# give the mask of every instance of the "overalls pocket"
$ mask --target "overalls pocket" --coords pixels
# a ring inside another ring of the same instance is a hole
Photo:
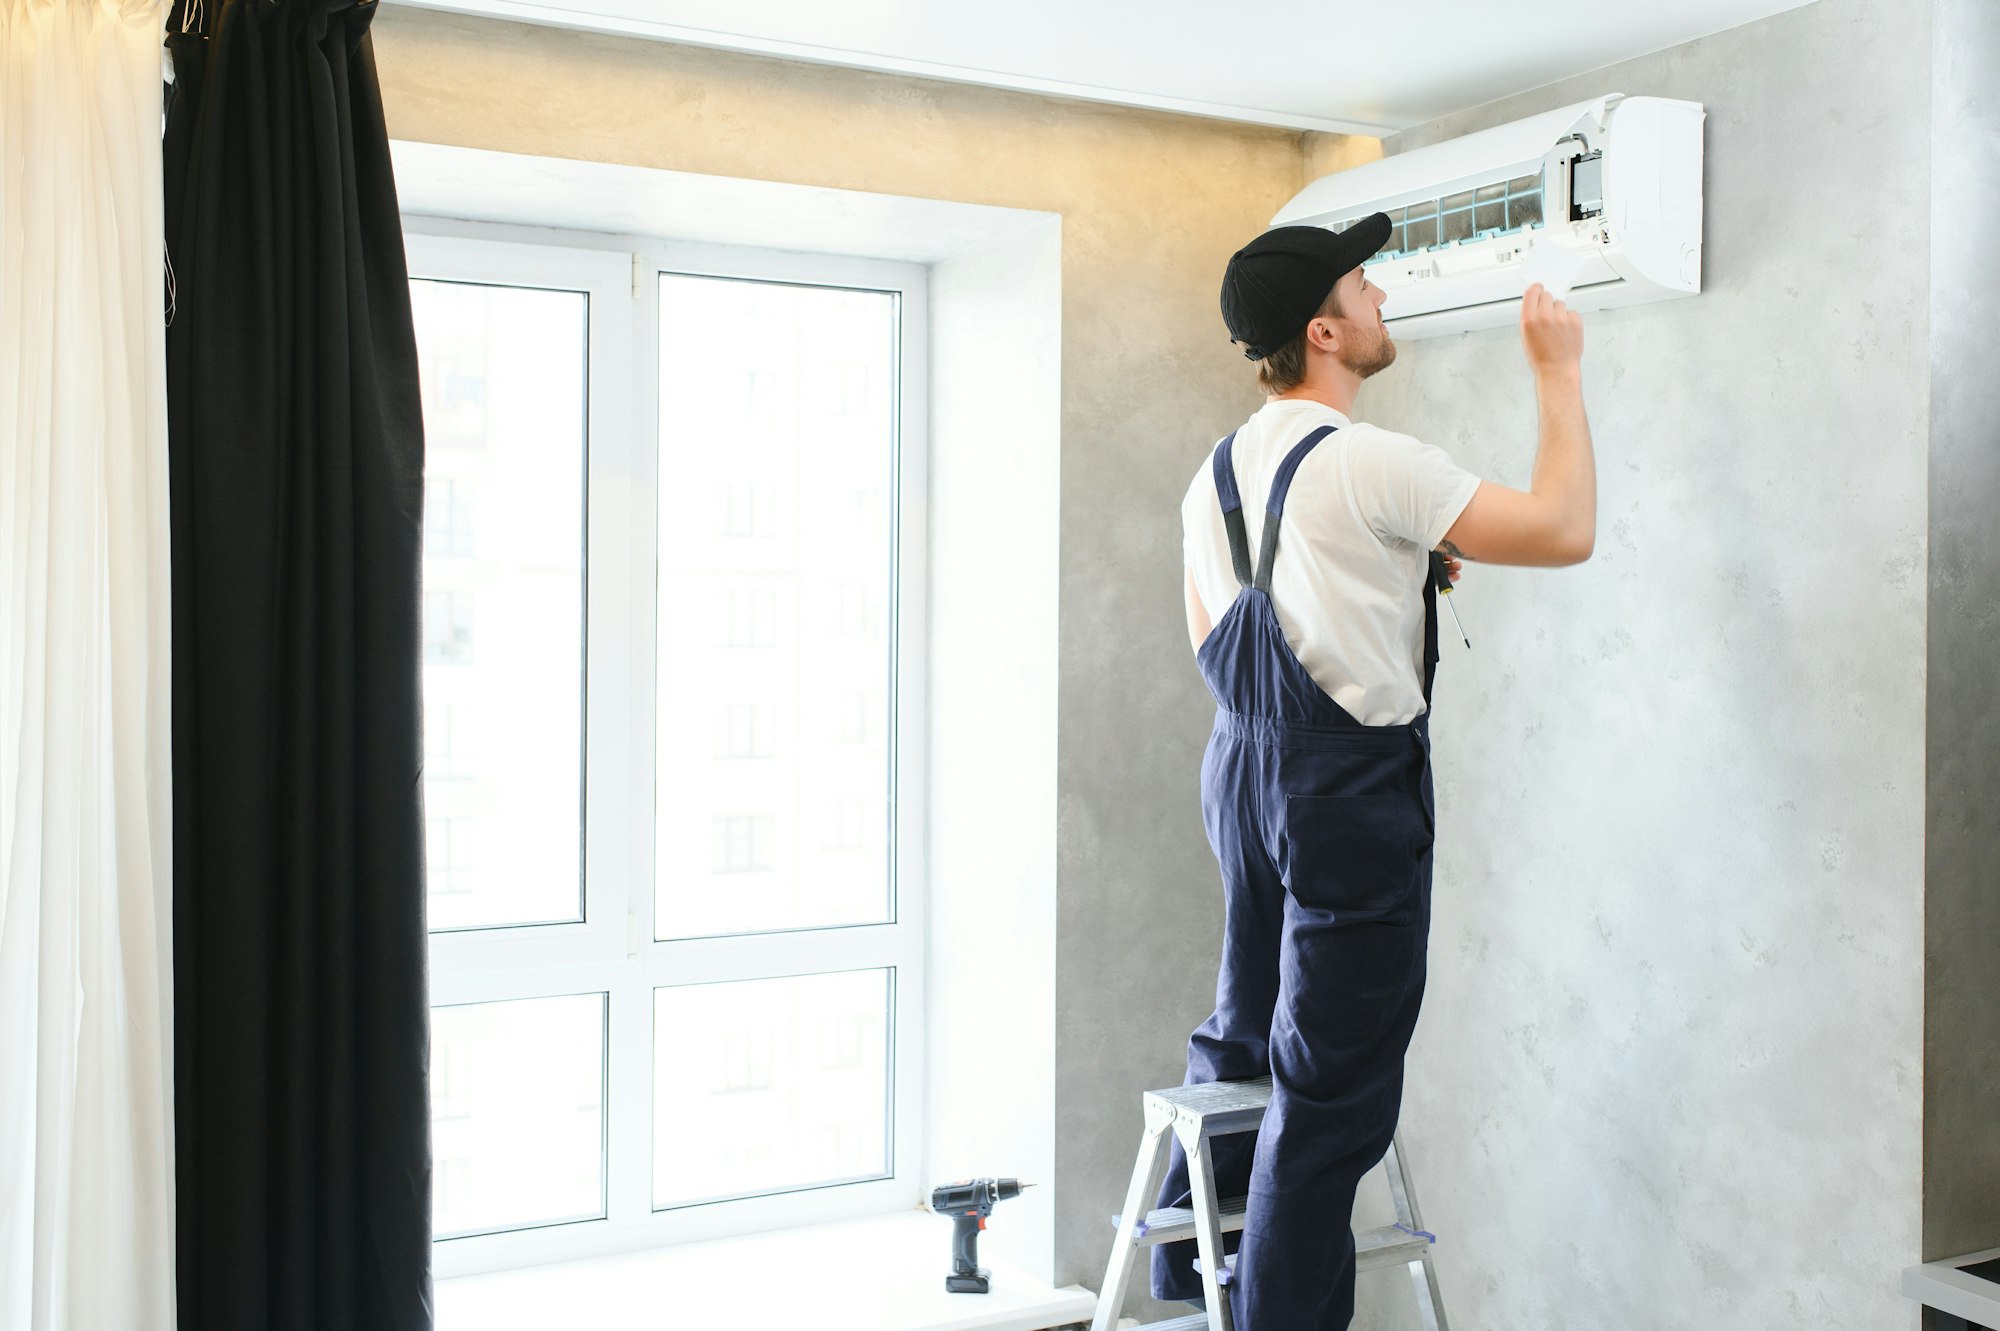
[[[1323,796],[1287,795],[1285,816],[1288,859],[1286,885],[1301,904],[1347,916],[1362,916],[1405,928],[1414,922],[1416,900],[1432,838],[1418,796],[1398,789],[1361,794]]]

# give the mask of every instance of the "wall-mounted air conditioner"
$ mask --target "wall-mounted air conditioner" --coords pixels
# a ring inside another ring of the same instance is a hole
[[[1272,225],[1319,225],[1339,230],[1376,211],[1387,212],[1394,226],[1385,250],[1366,265],[1370,278],[1389,293],[1382,313],[1395,337],[1417,337],[1499,326],[1516,319],[1525,287],[1549,272],[1571,278],[1568,305],[1586,311],[1696,294],[1701,275],[1703,108],[1699,103],[1648,97],[1608,96],[1322,177],[1302,191],[1273,220]]]

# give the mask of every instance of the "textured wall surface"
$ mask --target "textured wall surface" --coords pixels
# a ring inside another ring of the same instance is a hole
[[[1181,1080],[1186,1037],[1211,1007],[1222,920],[1220,893],[1196,811],[1199,755],[1213,711],[1190,660],[1181,618],[1178,501],[1206,449],[1257,405],[1253,379],[1221,327],[1216,295],[1225,258],[1260,230],[1301,181],[1298,133],[392,7],[373,26],[391,132],[394,138],[1061,213],[1061,528],[1055,1050],[1054,1284],[1098,1283],[1140,1132],[1139,1092]]]
[[[1700,297],[1589,316],[1585,378],[1601,468],[1598,554],[1586,567],[1550,572],[1473,568],[1460,597],[1475,650],[1448,645],[1438,696],[1440,851],[1430,990],[1411,1058],[1403,1128],[1455,1325],[1488,1330],[1913,1327],[1896,1271],[1991,1226],[1993,1041],[1992,869],[1978,832],[1996,794],[1991,697],[1995,387],[1979,353],[1984,298],[1932,280],[1931,229],[1910,201],[1931,198],[1933,33],[1928,0],[1821,0],[1818,4],[1405,133],[1396,152],[1611,90],[1692,98],[1708,105],[1705,289]],[[1257,401],[1214,311],[1220,266],[1306,179],[1372,157],[1376,145],[392,8],[374,27],[392,133],[399,138],[1060,213],[1061,302],[1053,1157],[1053,1282],[1096,1284],[1140,1125],[1137,1091],[1179,1080],[1185,1037],[1211,1004],[1222,906],[1196,814],[1195,772],[1209,717],[1179,621],[1177,500],[1199,457]],[[1364,417],[1429,438],[1492,479],[1525,486],[1535,445],[1532,388],[1511,331],[1411,343],[1361,398]],[[1938,200],[1987,218],[1995,179],[1991,133],[1939,149]],[[1938,0],[1938,68],[1994,39],[1987,0]],[[1360,1280],[1357,1329],[1409,1326],[1408,1281],[1377,1273]],[[1938,86],[1939,106],[1993,119],[1992,63]],[[1992,266],[1969,229],[1936,262]],[[1948,682],[1926,702],[1926,645]],[[1358,1220],[1384,1220],[1385,1199],[1365,1189]]]
[[[1585,386],[1599,462],[1599,537],[1593,561],[1566,571],[1471,568],[1460,588],[1473,651],[1448,643],[1436,703],[1440,850],[1427,1006],[1411,1053],[1404,1125],[1455,1324],[1511,1329],[1914,1328],[1919,1312],[1898,1293],[1898,1270],[1918,1253],[1923,1042],[1928,226],[1910,201],[1928,197],[1930,40],[1926,6],[1890,0],[1828,0],[1391,138],[1390,154],[1609,91],[1690,98],[1707,104],[1704,292],[1699,297],[1586,316]],[[1443,445],[1482,476],[1525,487],[1534,450],[1534,394],[1513,330],[1404,344],[1398,363],[1363,390],[1363,415]],[[1358,1327],[1406,1326],[1407,1281],[1363,1278]]]
[[[1927,904],[1923,1260],[1937,1260],[2000,1245],[2000,860],[1995,854],[1996,808],[2000,808],[2000,617],[1994,593],[2000,582],[2000,383],[1992,366],[1994,300],[2000,296],[2000,257],[1984,228],[1964,226],[1964,219],[2000,214],[2000,7],[1987,0],[1935,0],[1933,40],[1931,378]]]

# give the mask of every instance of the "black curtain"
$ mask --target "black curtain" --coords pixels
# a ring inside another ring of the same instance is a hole
[[[374,7],[322,0],[179,0],[168,23],[172,69],[165,148],[171,313],[168,333],[173,642],[174,926],[179,1325],[189,1331],[392,1331],[430,1327],[430,1164],[420,737],[420,560],[423,446],[416,356],[398,208],[368,28]]]

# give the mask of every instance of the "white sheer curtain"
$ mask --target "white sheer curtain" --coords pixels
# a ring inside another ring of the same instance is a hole
[[[163,13],[152,0],[0,0],[0,1329],[17,1331],[153,1331],[174,1326],[168,579],[160,70]]]

